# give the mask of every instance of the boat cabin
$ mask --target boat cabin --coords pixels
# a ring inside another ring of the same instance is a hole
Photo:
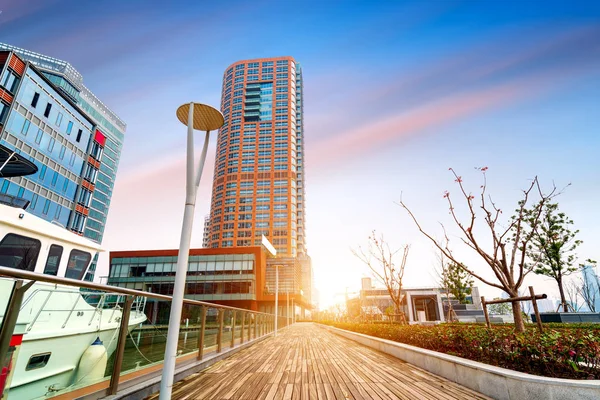
[[[29,213],[21,208],[0,204],[0,266],[19,269],[32,272],[79,280],[83,279],[94,256],[102,250],[99,244],[71,232],[59,225],[51,223]]]

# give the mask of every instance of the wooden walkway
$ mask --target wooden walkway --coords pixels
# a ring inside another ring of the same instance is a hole
[[[387,355],[336,335],[310,323],[299,323],[279,332],[277,338],[268,338],[175,384],[173,391],[173,400],[220,399],[365,399],[489,399],[478,393]],[[159,399],[156,393],[147,400]]]

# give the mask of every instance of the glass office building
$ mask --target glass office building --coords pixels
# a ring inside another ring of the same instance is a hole
[[[3,130],[3,141],[22,151],[22,142],[36,150],[34,158],[46,167],[32,181],[49,180],[50,184],[37,191],[33,185],[18,185],[23,189],[22,194],[32,202],[28,211],[51,221],[56,221],[71,230],[100,243],[103,236],[126,128],[125,123],[107,107],[84,85],[82,75],[68,63],[37,53],[0,43],[0,50],[5,56],[1,77],[6,79],[0,117]],[[28,179],[15,178],[8,181],[4,180],[5,193],[19,195],[17,183]],[[17,59],[28,72],[20,77],[8,61]],[[27,127],[27,134],[19,139],[18,133],[22,119],[24,124],[34,124]],[[29,129],[41,129],[40,138],[33,136],[33,143],[29,143]],[[86,280],[93,280],[96,263],[96,258],[90,267]],[[57,172],[57,165],[67,171],[58,168],[58,176],[46,176],[48,167]],[[44,195],[43,205],[38,206],[39,193]],[[53,147],[57,140],[65,147]],[[61,184],[65,185],[65,191],[57,189]],[[69,151],[76,154],[72,161]],[[14,95],[18,104],[13,107]],[[47,117],[45,107],[50,106]],[[52,152],[57,152],[58,157],[53,157]],[[10,78],[9,73],[15,75],[15,79]]]
[[[186,280],[185,297],[192,299],[254,310],[265,309],[259,303],[263,301],[263,295],[259,289],[264,284],[267,253],[259,246],[240,249],[191,249]],[[108,281],[110,285],[158,293],[171,296],[173,292],[178,250],[152,250],[148,251],[119,251],[110,253],[110,267]],[[154,301],[146,311],[151,321],[168,321],[169,303]]]

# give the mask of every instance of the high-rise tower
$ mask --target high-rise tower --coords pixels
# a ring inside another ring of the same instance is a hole
[[[210,219],[208,226],[210,247],[234,247],[260,245],[262,235],[266,236],[276,248],[279,259],[272,261],[289,268],[281,272],[280,279],[284,292],[310,294],[309,284],[303,281],[303,271],[310,267],[310,260],[306,253],[305,226],[304,152],[302,74],[300,66],[291,56],[238,61],[226,69],[223,80],[221,106],[225,122],[218,135],[213,184]],[[267,292],[272,291],[267,270]]]

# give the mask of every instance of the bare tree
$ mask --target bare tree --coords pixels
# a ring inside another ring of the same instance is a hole
[[[402,302],[404,298],[402,291],[402,282],[410,246],[406,245],[396,250],[392,250],[382,235],[377,235],[374,230],[369,237],[368,245],[366,250],[359,246],[358,250],[352,250],[352,253],[365,264],[366,264],[374,275],[386,288],[394,305],[395,313],[400,316],[402,324],[406,321],[402,308]],[[402,251],[398,265],[396,263],[396,255]]]
[[[519,203],[514,215],[509,219],[507,226],[503,226],[499,219],[503,212],[493,201],[486,192],[487,188],[486,174],[487,166],[479,169],[483,176],[483,182],[480,188],[479,199],[476,205],[475,196],[466,190],[461,179],[451,167],[450,169],[459,187],[460,196],[468,208],[469,216],[463,220],[458,216],[450,192],[445,192],[444,197],[447,200],[451,217],[460,230],[462,242],[477,253],[485,262],[494,274],[496,281],[485,278],[463,264],[454,255],[449,245],[449,239],[444,228],[445,241],[442,245],[430,234],[423,229],[415,216],[401,199],[400,204],[408,213],[421,233],[425,235],[446,257],[459,265],[472,276],[490,286],[498,288],[504,291],[511,297],[518,297],[520,288],[526,275],[532,270],[527,261],[529,245],[538,228],[543,207],[547,203],[556,195],[556,187],[548,194],[544,194],[536,176],[532,181],[528,188],[523,191],[523,196]],[[484,229],[488,231],[492,249],[485,249],[481,235],[475,236],[476,220],[479,214],[483,214]],[[512,307],[516,330],[522,333],[525,329],[519,302],[514,301]],[[536,192],[540,199],[534,206],[533,213],[526,213],[528,203]],[[524,227],[527,217],[530,229],[526,232]]]
[[[445,258],[443,253],[440,253],[439,257],[438,255],[439,266],[436,270],[437,279],[439,284],[442,291],[446,297],[447,307],[447,311],[446,320],[451,322],[457,320],[456,313],[454,312],[452,303],[450,298],[452,293],[450,288],[451,284],[449,277],[448,268],[448,263]]]
[[[559,307],[568,307],[565,311],[566,313],[570,307],[573,312],[579,312],[581,307],[580,292],[577,282],[571,279],[564,287],[564,291],[565,301],[561,300]]]

